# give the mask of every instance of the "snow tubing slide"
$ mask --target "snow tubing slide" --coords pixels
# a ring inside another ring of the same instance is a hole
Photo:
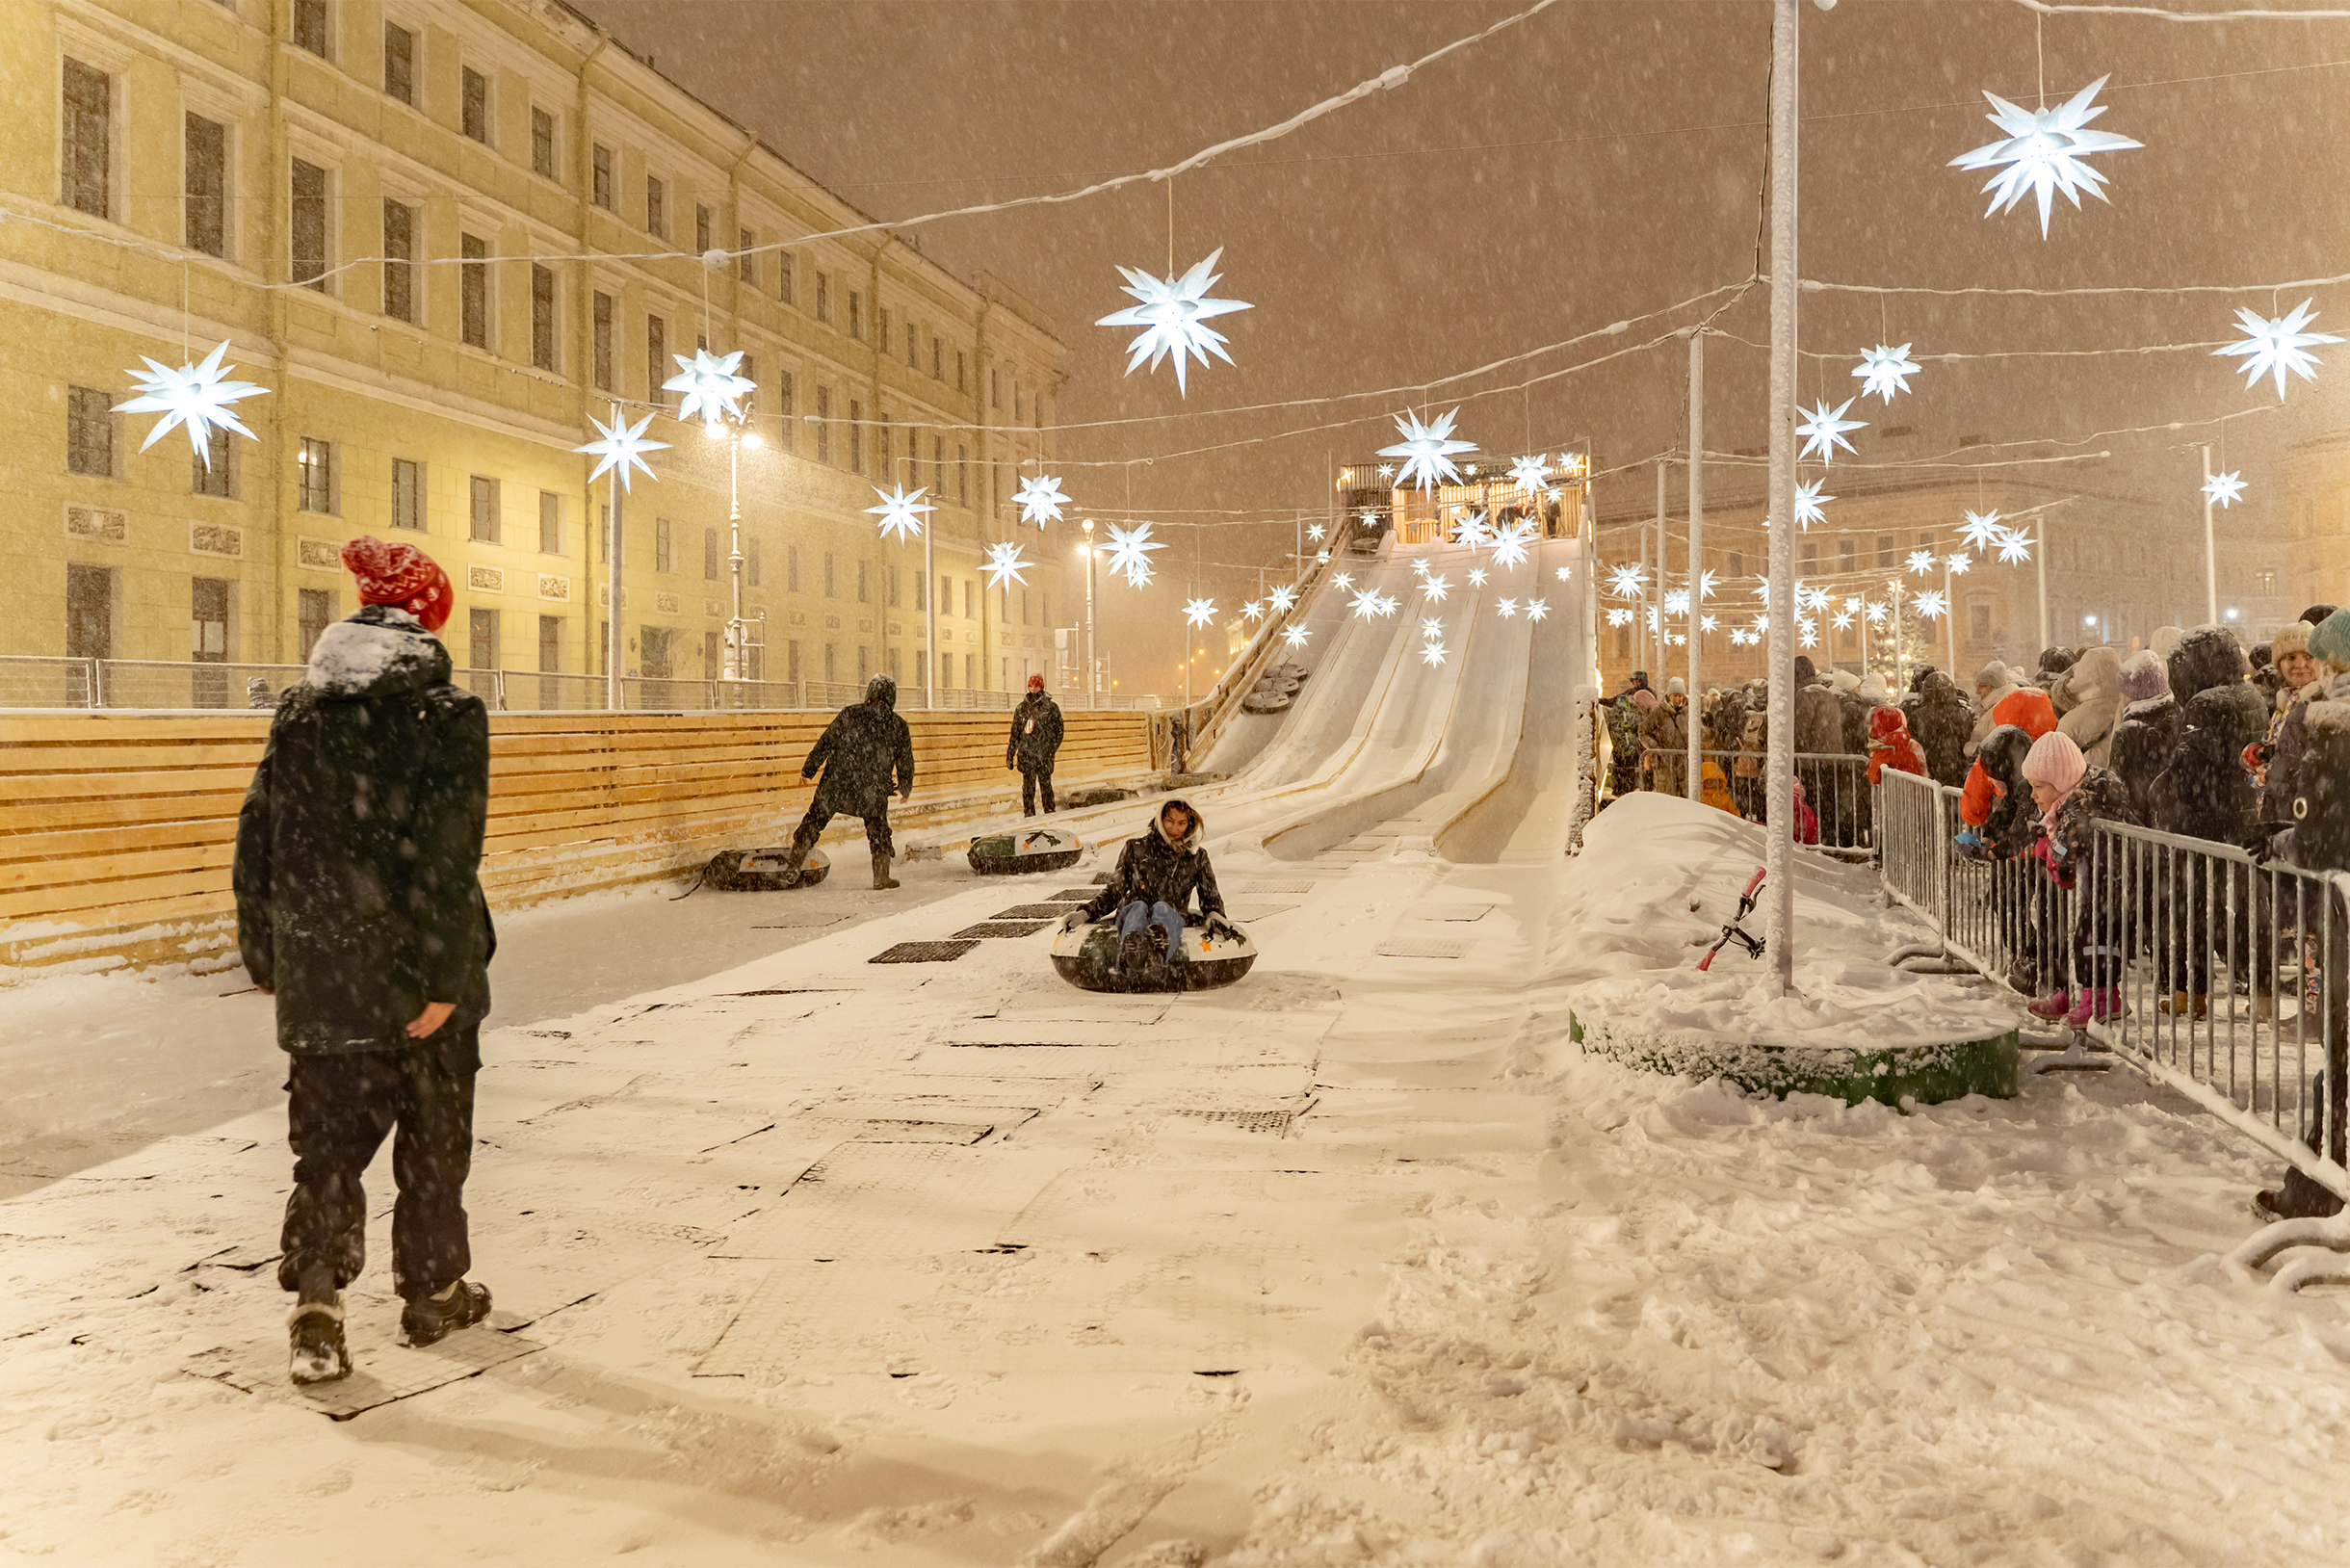
[[[1180,935],[1179,955],[1166,983],[1151,984],[1114,973],[1120,942],[1112,923],[1099,922],[1057,931],[1052,946],[1052,960],[1061,979],[1082,989],[1099,992],[1214,990],[1236,982],[1249,972],[1259,953],[1245,932],[1234,928],[1232,936],[1213,936],[1203,928],[1187,926]]]
[[[1615,1034],[1602,1022],[1570,1013],[1570,1039],[1602,1056],[1643,1070],[1700,1079],[1718,1077],[1748,1090],[1782,1098],[1794,1091],[1830,1096],[1854,1105],[1870,1098],[1897,1108],[1905,1098],[1919,1104],[1936,1104],[1976,1093],[2004,1100],[2018,1095],[2019,1035],[2016,1030],[1975,1040],[1866,1050],[1847,1047],[1759,1045],[1692,1032],[1662,1041]]]
[[[1037,828],[975,838],[969,849],[966,860],[975,873],[984,875],[1019,875],[1061,871],[1077,864],[1084,849],[1076,834],[1058,828]]]

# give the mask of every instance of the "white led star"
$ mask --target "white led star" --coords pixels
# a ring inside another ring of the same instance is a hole
[[[1423,618],[1421,625],[1421,632],[1423,638],[1432,640],[1442,636],[1442,623],[1440,619],[1433,617]]]
[[[1804,410],[1806,417],[1796,428],[1796,433],[1805,438],[1800,457],[1818,456],[1823,462],[1832,462],[1834,449],[1855,451],[1841,432],[1865,427],[1865,422],[1849,421],[1842,417],[1855,400],[1849,399],[1832,411],[1821,398],[1812,409]]]
[[[1799,585],[1797,592],[1798,607],[1817,612],[1827,609],[1830,596],[1826,590],[1815,588],[1807,588]]]
[[[1374,510],[1366,510],[1360,515],[1359,519],[1366,529],[1375,527],[1379,520],[1379,513]]]
[[[1572,581],[1572,567],[1562,565],[1556,568],[1554,575],[1558,581],[1563,582]]]
[[[1018,493],[1013,498],[1021,509],[1022,520],[1043,528],[1050,522],[1062,519],[1061,507],[1071,498],[1060,490],[1058,478],[1047,476],[1025,476],[1020,479]]]
[[[1415,557],[1412,561],[1412,568],[1416,575],[1424,578],[1428,574],[1429,568],[1427,560],[1423,557]]]
[[[1607,623],[1612,627],[1619,627],[1627,624],[1632,619],[1632,612],[1627,607],[1614,607],[1607,610],[1606,614]]]
[[[1492,536],[1487,527],[1485,514],[1481,510],[1465,510],[1454,526],[1453,541],[1466,546],[1473,551],[1480,545],[1491,541]]]
[[[1510,466],[1508,473],[1517,490],[1522,493],[1534,494],[1546,491],[1548,466],[1545,454],[1519,457]]]
[[[1730,634],[1730,640],[1733,645],[1746,645],[1751,643],[1756,640],[1753,634],[1742,628],[1736,628]]]
[[[1910,552],[1906,560],[1907,569],[1912,573],[1918,575],[1925,575],[1934,569],[1937,563],[1936,558],[1932,552],[1923,550]]]
[[[1916,594],[1912,600],[1912,608],[1919,614],[1928,619],[1938,619],[1947,608],[1947,600],[1942,592],[1936,590]]]
[[[1353,595],[1351,611],[1357,617],[1368,619],[1379,614],[1381,597],[1375,588],[1366,588]]]
[[[1822,494],[1825,483],[1824,479],[1797,484],[1794,494],[1794,514],[1800,530],[1807,532],[1812,522],[1825,522],[1824,503],[1835,500],[1835,496]]]
[[[1264,602],[1261,600],[1244,602],[1241,613],[1245,621],[1253,622],[1265,614]]]
[[[1993,196],[1986,217],[2012,209],[2028,194],[2036,196],[2043,238],[2047,236],[2052,196],[2060,191],[2077,210],[2081,191],[2104,201],[2103,175],[2081,160],[2093,154],[2139,147],[2143,144],[2116,134],[2086,129],[2088,122],[2102,114],[2105,106],[2093,106],[2091,102],[2108,78],[2102,77],[2058,107],[2030,112],[1985,91],[1994,111],[1986,117],[2007,135],[1951,160],[1950,166],[1971,170],[1998,170],[1982,189]]]
[[[1317,554],[1316,559],[1317,562],[1326,564],[1331,559],[1330,551],[1324,549]]]
[[[1677,589],[1667,592],[1662,601],[1662,607],[1667,614],[1685,616],[1689,610],[1690,596],[1686,589]]]
[[[1672,646],[1684,646],[1688,640],[1684,634],[1671,634],[1667,639],[1668,644]]]
[[[1211,623],[1215,614],[1215,607],[1213,599],[1193,598],[1186,604],[1184,612],[1188,624],[1194,628]]]
[[[1753,617],[1752,625],[1758,634],[1767,631],[1769,623],[1768,614],[1759,614]]]
[[[1965,553],[1956,553],[1946,557],[1947,568],[1952,575],[1964,575],[1970,568],[1971,564],[1971,557]]]
[[[1449,590],[1449,579],[1442,575],[1433,575],[1423,581],[1422,590],[1425,598],[1432,603],[1442,603]]]
[[[927,492],[927,487],[918,488],[908,494],[901,485],[887,492],[875,485],[875,493],[881,498],[882,505],[865,510],[868,514],[880,516],[879,530],[882,537],[909,538],[923,534],[924,516],[936,509],[921,500]]]
[[[2202,487],[2207,501],[2226,509],[2241,496],[2246,487],[2239,471],[2212,475]]]
[[[1488,575],[1484,567],[1472,567],[1467,576],[1469,584],[1473,587],[1483,587]]]
[[[1110,525],[1110,570],[1124,574],[1133,586],[1139,587],[1148,581],[1153,571],[1148,553],[1165,547],[1150,540],[1152,524],[1145,522],[1127,530],[1114,524]]]
[[[1700,615],[1700,630],[1704,633],[1710,633],[1718,629],[1718,617],[1710,614]]]
[[[1396,473],[1396,467],[1391,464],[1384,464],[1379,466],[1377,473],[1381,479],[1392,479]]]
[[[1638,598],[1644,593],[1643,568],[1635,565],[1620,565],[1609,569],[1608,592],[1618,597]]]
[[[1306,531],[1307,536],[1310,540],[1319,543],[1325,537],[1326,530],[1323,525],[1317,523],[1308,527]]]
[[[1896,392],[1908,392],[1907,377],[1919,371],[1920,367],[1907,358],[1911,344],[1905,343],[1896,348],[1881,345],[1862,351],[1862,363],[1852,370],[1851,375],[1864,380],[1862,396],[1877,395],[1884,403],[1890,403]]]
[[[1714,597],[1717,575],[1714,571],[1709,569],[1700,574],[1697,581],[1698,599],[1701,601]]]
[[[1025,584],[1024,570],[1034,563],[1025,560],[1018,545],[1011,543],[996,543],[988,546],[986,565],[981,569],[989,578],[991,588],[1005,588],[1013,583]]]
[[[1206,298],[1206,291],[1219,280],[1214,269],[1221,254],[1220,248],[1185,274],[1163,279],[1140,269],[1118,268],[1127,280],[1125,291],[1138,302],[1098,320],[1097,326],[1143,327],[1130,345],[1129,376],[1146,360],[1154,372],[1164,357],[1173,354],[1181,394],[1186,388],[1187,356],[1207,366],[1209,354],[1232,363],[1223,347],[1228,340],[1206,323],[1214,317],[1252,307],[1244,302]]]
[[[1547,601],[1537,598],[1528,601],[1526,607],[1526,614],[1529,620],[1539,622],[1547,617],[1548,612]]]
[[[1332,580],[1335,586],[1343,590],[1351,590],[1353,582],[1352,573],[1342,572],[1334,575]]]
[[[1269,595],[1270,609],[1276,613],[1285,613],[1292,608],[1296,601],[1296,591],[1293,587],[1282,586],[1273,589]]]
[[[1870,625],[1882,625],[1887,618],[1888,611],[1886,604],[1871,601],[1864,607],[1863,615]]]
[[[1399,608],[1399,600],[1393,595],[1383,595],[1378,599],[1377,612],[1382,618],[1393,616]]]
[[[1311,634],[1310,629],[1303,626],[1292,626],[1285,629],[1282,635],[1288,646],[1293,649],[1303,647]]]
[[[1524,563],[1528,557],[1529,545],[1536,534],[1535,526],[1531,521],[1521,519],[1502,528],[1492,537],[1493,559],[1499,567],[1515,567]]]
[[[1855,622],[1854,613],[1848,610],[1839,610],[1830,620],[1833,628],[1839,631],[1850,630]]]
[[[632,427],[620,416],[608,426],[588,415],[588,423],[598,431],[600,439],[571,449],[576,453],[598,456],[600,460],[588,477],[589,484],[616,466],[618,481],[624,492],[630,489],[630,471],[632,466],[646,473],[648,478],[657,478],[642,457],[648,451],[667,449],[668,443],[644,439],[644,433],[654,416],[648,414]]]
[[[2311,301],[2305,299],[2293,311],[2273,319],[2264,319],[2249,308],[2238,307],[2238,325],[2244,338],[2214,351],[2215,356],[2244,356],[2248,391],[2264,374],[2271,375],[2281,402],[2285,393],[2285,376],[2288,370],[2306,379],[2313,379],[2313,368],[2322,362],[2306,351],[2310,345],[2341,343],[2338,336],[2303,331],[2315,315],[2311,309]]]
[[[1993,546],[2006,533],[1998,511],[1979,512],[1970,510],[1965,512],[1965,522],[1960,532],[1963,539],[1970,548],[1980,550]]]
[[[1798,619],[1799,645],[1807,648],[1816,646],[1818,641],[1816,625],[1812,619]]]
[[[1431,642],[1424,644],[1421,654],[1423,663],[1430,666],[1437,666],[1444,664],[1447,650],[1443,642]]]
[[[1518,607],[1517,602],[1514,598],[1504,598],[1498,601],[1496,607],[1502,618],[1515,618]]]
[[[1444,480],[1459,483],[1462,477],[1450,458],[1453,454],[1475,451],[1475,444],[1452,438],[1451,433],[1460,409],[1456,408],[1424,425],[1417,416],[1409,413],[1394,416],[1403,441],[1379,450],[1379,455],[1403,457],[1399,488],[1414,485],[1425,492]]]
[[[1997,543],[1999,561],[2003,563],[2023,563],[2030,559],[2030,538],[2021,528],[2005,532]]]
[[[682,423],[698,415],[714,427],[722,413],[739,420],[744,417],[738,400],[756,389],[756,382],[736,373],[744,355],[740,350],[719,357],[699,347],[692,357],[680,354],[670,355],[681,371],[663,383],[664,390],[683,393],[675,417]]]
[[[166,416],[152,429],[139,450],[144,452],[173,428],[184,428],[196,458],[210,468],[210,431],[217,428],[258,439],[228,405],[247,397],[266,394],[269,389],[256,383],[224,379],[236,366],[222,363],[229,344],[224,340],[200,362],[172,369],[142,354],[150,374],[129,373],[136,395],[112,408],[116,412],[160,412]]]

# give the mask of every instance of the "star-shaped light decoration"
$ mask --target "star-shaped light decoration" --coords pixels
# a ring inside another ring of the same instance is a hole
[[[113,407],[114,412],[160,412],[164,415],[139,449],[144,453],[174,427],[184,429],[197,459],[209,470],[211,431],[217,428],[258,439],[228,405],[235,402],[269,391],[261,384],[225,379],[236,367],[222,363],[229,342],[223,341],[200,362],[172,369],[142,354],[149,374],[129,373],[136,395]]]
[[[1734,646],[1751,644],[1755,640],[1755,635],[1742,628],[1734,628],[1730,634],[1730,640]]]
[[[1377,613],[1383,618],[1393,616],[1399,608],[1399,600],[1392,595],[1381,595],[1378,602]]]
[[[1450,435],[1460,409],[1456,408],[1424,425],[1417,416],[1409,413],[1393,416],[1402,441],[1379,450],[1379,455],[1403,458],[1399,487],[1415,486],[1426,492],[1445,480],[1459,483],[1462,477],[1450,458],[1453,454],[1476,451],[1475,444],[1455,439]]]
[[[1152,523],[1144,522],[1127,530],[1114,524],[1110,525],[1110,570],[1125,574],[1131,585],[1138,588],[1148,582],[1153,571],[1148,553],[1165,547],[1150,540]]]
[[[1282,635],[1286,643],[1292,649],[1303,647],[1311,634],[1310,629],[1301,625],[1286,628]]]
[[[1753,618],[1752,624],[1755,631],[1759,634],[1768,631],[1769,619],[1767,614],[1758,614]]]
[[[1960,532],[1963,540],[1971,549],[1981,550],[1992,546],[2006,533],[1998,511],[1979,512],[1970,510],[1965,512],[1965,522]]]
[[[1765,608],[1769,606],[1772,594],[1771,584],[1767,578],[1760,578],[1754,590],[1757,597]]]
[[[1426,639],[1432,640],[1442,636],[1442,623],[1440,619],[1433,617],[1423,618],[1421,625],[1421,634]]]
[[[2001,563],[2021,563],[2029,561],[2031,540],[2022,529],[2014,529],[2005,532],[1997,543],[1998,558]]]
[[[1797,595],[1798,607],[1815,612],[1823,611],[1828,607],[1830,595],[1825,589],[1799,586]]]
[[[1449,590],[1449,579],[1443,575],[1433,575],[1423,580],[1422,590],[1424,597],[1431,603],[1442,603]]]
[[[1994,111],[1986,117],[2006,135],[1949,161],[1952,168],[1998,170],[1982,189],[1993,196],[1986,217],[2012,209],[2028,194],[2036,196],[2041,229],[2046,239],[2052,196],[2060,191],[2077,210],[2081,191],[2104,201],[2104,176],[2082,160],[2093,154],[2141,147],[2142,144],[2116,134],[2087,129],[2088,122],[2102,115],[2105,107],[2092,102],[2108,78],[2102,77],[2054,109],[2028,111],[1985,91]]]
[[[1500,567],[1513,568],[1524,563],[1528,558],[1529,546],[1535,536],[1535,524],[1522,519],[1506,526],[1494,536],[1492,542],[1494,562]]]
[[[1607,590],[1610,594],[1621,597],[1637,598],[1644,594],[1643,568],[1628,564],[1610,568]]]
[[[1467,546],[1473,551],[1480,545],[1491,541],[1491,534],[1487,527],[1485,512],[1481,510],[1466,510],[1455,525],[1453,536],[1454,542]]]
[[[1863,616],[1870,625],[1881,625],[1885,622],[1888,613],[1887,606],[1883,603],[1872,601],[1864,606]]]
[[[1124,291],[1138,302],[1098,320],[1097,326],[1143,327],[1130,345],[1129,376],[1145,362],[1155,371],[1170,353],[1174,356],[1180,393],[1186,391],[1187,357],[1207,365],[1209,354],[1232,363],[1223,346],[1228,340],[1206,323],[1214,317],[1252,307],[1245,302],[1206,298],[1206,291],[1219,280],[1214,270],[1221,254],[1220,248],[1185,274],[1162,279],[1141,269],[1118,268],[1128,281]]]
[[[1430,568],[1427,560],[1423,557],[1415,557],[1412,561],[1412,568],[1417,575],[1423,578],[1426,577]]]
[[[2240,497],[2246,487],[2239,471],[2212,475],[2202,487],[2206,500],[2225,510]]]
[[[1909,553],[1906,559],[1907,569],[1914,575],[1924,575],[1934,570],[1937,564],[1937,559],[1932,552],[1925,550],[1916,550]]]
[[[882,505],[865,510],[866,513],[880,516],[879,530],[882,537],[909,538],[922,534],[925,515],[936,510],[922,501],[927,487],[917,488],[909,494],[901,485],[887,492],[875,485],[875,493],[881,498]]]
[[[1945,558],[1947,568],[1952,575],[1964,575],[1971,566],[1971,558],[1964,552],[1949,555]]]
[[[1856,617],[1851,610],[1839,610],[1832,617],[1831,624],[1834,629],[1840,631],[1846,631],[1852,629]]]
[[[1326,532],[1324,525],[1318,523],[1313,525],[1309,525],[1306,531],[1307,536],[1310,540],[1318,543],[1321,541],[1325,536]]]
[[[1670,634],[1667,639],[1668,644],[1672,646],[1684,646],[1688,640],[1684,634]]]
[[[1813,522],[1825,522],[1824,503],[1836,500],[1836,496],[1823,494],[1824,479],[1797,484],[1794,493],[1794,515],[1801,531],[1807,532]]]
[[[1808,617],[1797,621],[1799,636],[1799,645],[1806,648],[1817,646],[1818,641],[1816,623]]]
[[[1513,598],[1504,598],[1498,601],[1496,607],[1502,618],[1515,618],[1518,608],[1517,601]]]
[[[1188,626],[1193,628],[1212,623],[1215,614],[1215,606],[1212,599],[1194,598],[1187,602],[1184,612]]]
[[[1483,587],[1488,575],[1484,567],[1472,567],[1467,576],[1469,584],[1473,587]]]
[[[1292,607],[1296,601],[1296,591],[1293,587],[1282,586],[1274,588],[1269,595],[1270,608],[1275,613],[1285,613]]]
[[[1379,513],[1374,510],[1367,509],[1360,515],[1359,520],[1367,528],[1375,527],[1379,519]]]
[[[1928,619],[1937,619],[1947,610],[1947,600],[1942,592],[1935,590],[1916,594],[1912,600],[1912,608],[1919,614]]]
[[[1842,417],[1855,400],[1849,398],[1832,411],[1822,398],[1810,410],[1803,410],[1806,417],[1796,428],[1796,433],[1805,438],[1799,457],[1806,457],[1817,455],[1824,463],[1832,462],[1834,449],[1839,448],[1850,452],[1855,451],[1843,435],[1844,431],[1867,427],[1864,422],[1846,420]]]
[[[988,546],[986,564],[981,569],[990,580],[990,588],[1003,588],[1013,583],[1025,584],[1024,570],[1036,563],[1025,560],[1018,545],[1011,543],[996,543]]]
[[[1351,612],[1359,618],[1371,618],[1379,614],[1381,597],[1375,588],[1367,588],[1353,594]]]
[[[1043,528],[1050,522],[1062,519],[1061,507],[1071,499],[1059,489],[1059,479],[1049,476],[1023,476],[1019,482],[1019,489],[1014,499],[1021,509],[1022,521]]]
[[[2282,402],[2286,390],[2285,377],[2288,370],[2305,379],[2313,379],[2313,368],[2322,362],[2307,352],[2310,345],[2341,343],[2340,337],[2303,330],[2315,317],[2307,299],[2291,312],[2273,319],[2263,318],[2251,309],[2239,307],[2237,313],[2242,339],[2214,351],[2215,356],[2244,356],[2248,390],[2264,375],[2272,375],[2278,396]]]
[[[1701,601],[1714,597],[1717,574],[1710,569],[1700,573],[1697,582],[1697,597]]]
[[[600,438],[572,449],[577,453],[597,456],[600,460],[588,478],[590,485],[609,470],[617,468],[617,479],[624,492],[630,489],[630,470],[632,466],[646,473],[648,478],[657,478],[642,457],[648,451],[667,449],[668,443],[644,439],[644,433],[654,417],[648,414],[632,427],[623,417],[616,417],[609,427],[589,414],[588,422],[598,432]]]
[[[1702,633],[1710,633],[1718,629],[1718,617],[1709,614],[1700,615],[1700,629]]]
[[[1547,601],[1536,597],[1527,603],[1525,612],[1528,619],[1537,622],[1547,618],[1548,612]]]
[[[1396,473],[1396,467],[1391,464],[1381,464],[1377,470],[1378,476],[1383,479],[1392,479]]]
[[[1558,581],[1563,582],[1572,581],[1572,568],[1564,564],[1556,568],[1554,575]]]
[[[1431,641],[1424,644],[1421,652],[1423,663],[1432,667],[1442,666],[1445,662],[1447,649],[1444,644],[1438,641]]]
[[[1666,593],[1662,601],[1662,606],[1666,614],[1674,615],[1684,616],[1688,614],[1690,603],[1690,595],[1686,589],[1676,589]]]
[[[1627,624],[1632,619],[1632,612],[1627,607],[1612,607],[1606,611],[1607,624],[1612,627],[1619,627]]]
[[[1334,575],[1332,580],[1335,586],[1342,590],[1351,590],[1353,582],[1352,573],[1343,572]]]
[[[740,350],[719,357],[699,347],[692,356],[672,354],[680,372],[664,382],[663,389],[683,394],[675,416],[681,423],[698,416],[714,428],[722,414],[739,420],[744,417],[738,400],[756,389],[756,382],[737,373],[744,356]]]
[[[1244,621],[1252,622],[1266,614],[1263,600],[1244,602],[1241,612]]]
[[[1862,396],[1875,395],[1888,405],[1896,393],[1909,391],[1907,377],[1919,371],[1920,367],[1907,358],[1911,344],[1905,343],[1895,348],[1883,345],[1862,351],[1861,364],[1852,370],[1851,375],[1864,380]]]
[[[1519,457],[1509,467],[1508,474],[1517,491],[1527,494],[1540,494],[1548,489],[1547,480],[1548,466],[1546,454]]]
[[[1326,564],[1331,559],[1330,551],[1324,549],[1318,553],[1316,557],[1317,562]]]

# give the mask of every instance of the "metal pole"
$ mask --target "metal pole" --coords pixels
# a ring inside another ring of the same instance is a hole
[[[1906,688],[1906,651],[1901,623],[1901,587],[1896,579],[1891,584],[1892,614],[1892,627],[1893,645],[1893,672],[1895,684],[1894,695],[1898,696]]]
[[[1704,362],[1702,330],[1692,330],[1689,337],[1688,494],[1688,645],[1685,797],[1692,801],[1703,800],[1702,761],[1702,631],[1703,538]]]
[[[1091,520],[1087,518],[1085,528],[1086,590],[1085,613],[1085,654],[1087,707],[1090,711],[1098,706],[1096,680],[1096,659],[1094,618],[1095,576]]]
[[[621,673],[623,651],[622,625],[623,592],[622,588],[624,466],[618,464],[609,473],[610,521],[606,541],[608,580],[607,642],[607,711],[618,711],[624,706]],[[621,405],[616,399],[612,404],[612,418],[616,428],[622,417]]]
[[[938,584],[934,568],[934,553],[931,528],[926,526],[923,531],[925,542],[924,555],[926,624],[926,677],[924,685],[924,705],[926,709],[936,709],[935,695],[938,682],[938,658],[936,648],[936,626]]]
[[[1767,763],[1766,894],[1768,953],[1783,995],[1793,989],[1793,687],[1794,630],[1792,521],[1795,480],[1792,418],[1796,383],[1797,227],[1796,158],[1797,133],[1798,0],[1773,0],[1770,98],[1769,452],[1768,563],[1771,579]]]
[[[2206,624],[2218,624],[2219,609],[2217,602],[2212,504],[2209,483],[2212,476],[2210,444],[2201,444],[2203,473],[2205,482],[2203,524],[2206,595]]]
[[[1944,614],[1945,617],[1947,668],[1954,682],[1958,677],[1955,602],[1952,588],[1953,579],[1949,564],[1949,557],[1945,554],[1944,558]]]
[[[726,662],[723,672],[726,680],[739,681],[746,678],[743,666],[743,569],[744,558],[740,534],[739,486],[739,456],[741,431],[737,430],[729,438],[730,469],[730,501],[729,513],[731,543],[732,613],[727,628]]]
[[[2050,644],[2047,583],[2047,559],[2048,547],[2045,536],[2045,518],[2035,520],[2035,540],[2034,559],[2036,570],[2038,593],[2038,639],[2037,649],[2046,649]]]
[[[1667,504],[1667,461],[1660,456],[1657,462],[1657,482],[1656,519],[1658,549],[1653,582],[1657,586],[1650,593],[1650,602],[1660,600],[1663,566],[1661,552],[1662,532]],[[1662,660],[1654,656],[1644,604],[1635,599],[1636,640],[1640,655],[1639,667],[1661,679]],[[1639,530],[1643,582],[1649,581],[1649,532],[1644,528]]]

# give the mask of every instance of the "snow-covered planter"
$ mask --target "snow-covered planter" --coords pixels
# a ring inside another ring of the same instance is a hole
[[[1570,1014],[1570,1037],[1589,1051],[1644,1070],[1703,1079],[1719,1078],[1748,1090],[1782,1097],[1797,1092],[1841,1098],[1850,1105],[1870,1098],[1890,1105],[1937,1103],[1973,1094],[2011,1099],[2016,1094],[2020,1040],[2016,1030],[1962,1041],[1923,1041],[1868,1048],[1846,1044],[1768,1042],[1732,1037],[1710,1030],[1669,1030],[1653,1034],[1578,1012]]]

